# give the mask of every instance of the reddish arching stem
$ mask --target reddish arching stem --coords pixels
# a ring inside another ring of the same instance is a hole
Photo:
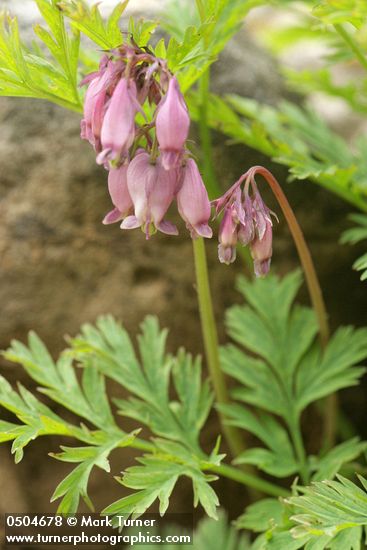
[[[279,204],[282,210],[287,222],[298,252],[299,257],[302,265],[310,297],[318,321],[321,344],[323,348],[326,347],[329,337],[329,327],[325,304],[312,258],[301,229],[294,213],[280,185],[274,176],[265,167],[259,166],[254,166],[247,173],[247,177],[253,178],[257,174],[261,175],[269,185]]]
[[[297,249],[304,273],[312,305],[318,320],[320,340],[322,348],[325,349],[329,339],[330,333],[327,313],[322,293],[310,251],[307,245],[302,231],[294,213],[280,185],[274,176],[265,168],[261,166],[254,166],[243,176],[253,179],[257,173],[264,178],[270,187],[278,202],[284,214]],[[338,403],[337,394],[335,393],[328,396],[324,404],[324,449],[330,448],[334,445],[335,440],[338,412]]]

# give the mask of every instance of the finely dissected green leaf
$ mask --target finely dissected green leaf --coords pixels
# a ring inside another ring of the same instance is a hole
[[[142,324],[142,331],[138,338],[139,358],[127,333],[112,317],[102,317],[97,322],[97,326],[85,325],[80,336],[71,341],[72,347],[64,352],[58,360],[54,361],[44,344],[34,333],[30,333],[27,346],[15,340],[4,355],[8,360],[21,364],[32,379],[40,384],[39,391],[97,428],[92,430],[82,424],[78,427],[65,421],[20,385],[18,394],[4,379],[0,380],[0,405],[16,415],[21,424],[0,421],[0,441],[13,441],[12,449],[17,461],[21,460],[24,447],[32,440],[41,435],[57,434],[72,437],[82,442],[85,446],[61,447],[62,452],[50,455],[62,461],[78,464],[64,480],[60,482],[51,499],[63,498],[58,509],[60,513],[76,512],[81,497],[92,508],[87,489],[89,478],[94,466],[109,472],[108,456],[113,449],[133,445],[139,429],[127,434],[117,426],[106,394],[104,374],[113,378],[133,395],[127,400],[117,400],[121,414],[134,418],[165,439],[156,439],[153,443],[139,442],[138,448],[153,449],[139,461],[142,465],[127,470],[122,480],[123,485],[138,491],[110,506],[132,511],[145,510],[158,498],[162,515],[166,511],[171,493],[179,476],[185,475],[192,480],[195,506],[200,503],[210,517],[216,517],[217,496],[209,484],[217,477],[202,473],[213,465],[218,465],[224,456],[218,453],[218,444],[209,456],[200,449],[199,434],[211,408],[212,394],[206,381],[202,382],[200,361],[180,350],[177,357],[166,355],[165,348],[167,330],[160,330],[157,318],[149,317]],[[76,375],[74,360],[83,368],[81,378]],[[175,400],[170,399],[170,381],[176,392]]]
[[[122,480],[122,484],[139,492],[125,497],[107,508],[105,512],[111,514],[123,512],[144,512],[157,498],[160,502],[160,510],[162,514],[166,511],[171,493],[179,477],[183,475],[192,478],[196,506],[199,502],[209,515],[214,517],[218,499],[208,482],[216,478],[202,473],[201,469],[211,463],[218,464],[223,457],[215,449],[209,457],[201,450],[199,443],[200,431],[209,413],[212,402],[212,395],[207,382],[202,382],[200,361],[180,350],[177,357],[168,356],[165,351],[167,331],[160,329],[157,319],[148,316],[141,326],[141,333],[138,337],[139,358],[126,331],[111,317],[102,317],[97,322],[97,326],[84,325],[80,335],[71,341],[72,348],[69,352],[87,371],[94,370],[112,378],[130,392],[131,396],[127,399],[115,399],[120,414],[134,419],[150,428],[154,434],[163,438],[155,440],[157,454],[147,455],[140,461],[142,465],[128,469]],[[178,399],[171,400],[169,390],[171,379]]]
[[[15,414],[22,424],[1,423],[0,429],[2,427],[0,438],[2,441],[13,440],[12,451],[15,455],[15,461],[18,462],[23,458],[23,449],[27,444],[38,436],[51,434],[66,435],[77,437],[82,435],[80,428],[77,428],[66,422],[45,405],[39,401],[30,393],[23,386],[19,385],[19,393],[15,391],[3,377],[0,377],[0,406]]]
[[[102,17],[97,3],[90,7],[86,1],[82,0],[65,0],[63,1],[58,1],[58,6],[62,13],[72,21],[73,27],[87,36],[100,47],[104,49],[109,49],[117,47],[123,42],[123,37],[119,25],[120,19],[127,5],[129,0],[117,3],[109,18],[105,22]]]
[[[104,317],[97,320],[97,328],[87,325],[82,328],[82,334],[72,341],[73,353],[83,364],[90,365],[118,382],[133,395],[127,399],[114,399],[121,414],[132,418],[150,427],[156,435],[180,441],[186,446],[198,452],[198,439],[200,431],[208,415],[213,400],[207,382],[201,382],[201,367],[198,359],[194,360],[181,349],[176,358],[165,355],[165,344],[167,331],[161,331],[155,317],[147,317],[142,326],[142,334],[138,337],[141,365],[125,330],[111,317]],[[169,383],[171,375],[179,400],[171,401],[169,395]]]
[[[314,353],[310,354],[310,361],[305,357],[300,366],[296,382],[296,395],[298,403],[297,410],[301,410],[313,401],[340,389],[357,384],[360,377],[365,371],[363,368],[354,366],[366,357],[367,345],[367,333],[366,329],[358,329],[356,330],[351,327],[343,327],[336,332],[331,339],[322,357],[318,354]]]
[[[192,479],[194,491],[194,505],[201,504],[210,517],[216,518],[216,508],[219,504],[217,496],[209,484],[215,477],[206,475],[197,467],[193,464],[183,464],[176,461],[174,456],[161,454],[157,455],[147,455],[137,459],[141,465],[131,467],[127,469],[121,480],[122,485],[138,491],[117,501],[104,509],[102,513],[110,515],[125,514],[143,514],[157,498],[160,503],[159,509],[162,516],[165,512],[169,503],[169,498],[177,481],[180,476],[186,476]]]
[[[312,309],[292,304],[301,282],[300,272],[294,272],[280,280],[275,275],[252,282],[240,277],[238,288],[247,300],[247,304],[233,306],[227,311],[226,322],[228,334],[237,343],[225,346],[221,351],[221,364],[225,372],[237,380],[240,384],[231,391],[233,399],[258,408],[253,412],[240,403],[219,406],[229,423],[250,432],[266,446],[247,449],[237,457],[237,462],[253,464],[267,473],[280,477],[294,475],[299,469],[305,467],[300,460],[295,440],[297,427],[301,413],[309,404],[339,389],[351,386],[357,383],[365,369],[355,366],[367,356],[367,329],[354,330],[350,327],[341,328],[332,336],[326,349],[322,350],[317,337],[318,327]],[[315,469],[320,468],[320,475],[328,474],[332,478],[344,463],[351,461],[363,451],[365,445],[355,440],[337,447],[322,459],[306,466]],[[282,423],[268,413],[276,414],[282,418]]]
[[[118,428],[112,415],[105,390],[104,377],[94,368],[84,369],[81,384],[78,380],[70,357],[63,356],[55,363],[43,343],[34,333],[30,333],[28,347],[14,340],[12,346],[4,354],[8,360],[22,364],[29,375],[42,386],[38,390],[47,395],[54,401],[96,426],[97,430],[92,431],[85,426],[77,427],[61,418],[23,387],[19,384],[19,393],[12,389],[5,379],[1,379],[0,390],[0,405],[15,414],[22,424],[0,423],[0,441],[13,440],[12,451],[15,455],[15,461],[19,462],[23,456],[23,449],[29,442],[40,436],[53,434],[73,437],[89,445],[85,447],[69,448],[62,447],[63,453],[51,455],[63,461],[81,463],[58,486],[53,496],[53,500],[64,497],[58,509],[61,513],[76,512],[81,496],[92,508],[92,504],[87,494],[87,486],[90,474],[94,466],[98,466],[108,471],[107,457],[114,448],[130,445],[137,433],[126,434]]]
[[[272,416],[264,413],[255,414],[245,407],[238,404],[220,405],[219,407],[228,419],[228,423],[241,428],[251,433],[261,440],[268,448],[252,448],[246,450],[236,457],[235,462],[238,464],[254,464],[264,471],[272,475],[279,477],[285,477],[293,474],[298,471],[298,466],[288,434],[285,428]]]
[[[192,85],[217,57],[230,39],[240,28],[245,17],[251,8],[262,3],[262,0],[219,0],[202,2],[204,17],[200,24],[200,18],[196,8],[190,0],[173,0],[169,5],[162,18],[162,25],[172,36],[168,45],[166,54],[169,67],[173,72],[180,70],[179,78],[182,91],[188,90]]]
[[[241,280],[240,289],[251,305],[234,306],[227,311],[226,322],[228,334],[238,343],[257,355],[260,359],[247,356],[238,348],[231,345],[222,352],[223,368],[237,379],[240,370],[242,381],[247,387],[236,389],[236,397],[246,402],[258,405],[265,409],[285,417],[289,416],[289,398],[293,395],[294,379],[298,374],[299,363],[314,341],[317,331],[317,324],[313,313],[310,309],[296,306],[290,309],[291,302],[300,284],[300,275],[296,272],[280,281],[274,276],[252,283]],[[240,368],[244,358],[244,368]],[[263,383],[258,382],[263,379]]]
[[[80,497],[84,500],[91,510],[95,510],[87,492],[87,488],[89,479],[92,469],[96,466],[109,473],[110,469],[108,457],[112,450],[118,447],[130,446],[136,434],[123,435],[121,432],[112,437],[112,435],[104,445],[83,447],[68,447],[62,446],[62,453],[53,453],[50,455],[59,460],[74,463],[80,463],[56,488],[51,498],[51,502],[63,497],[58,509],[58,513],[75,513],[78,509]]]
[[[151,37],[158,25],[158,21],[151,21],[143,19],[136,19],[130,16],[129,22],[128,31],[131,36],[136,44],[141,48],[146,47]]]
[[[315,458],[315,462],[314,466],[315,472],[312,479],[315,481],[321,481],[327,479],[333,479],[340,469],[343,464],[348,463],[359,457],[367,448],[367,442],[362,442],[356,437],[333,448],[320,458]]]
[[[299,488],[302,494],[288,498],[284,510],[285,520],[278,517],[278,523],[274,528],[269,530],[267,538],[262,538],[263,544],[258,547],[267,550],[286,548],[304,548],[308,550],[320,550],[324,549],[337,550],[359,550],[363,548],[362,538],[363,530],[367,524],[367,495],[365,491],[367,484],[365,478],[359,478],[365,490],[360,489],[356,484],[341,476],[337,476],[337,481],[314,482],[311,486]]]
[[[360,241],[367,240],[367,215],[363,214],[350,214],[350,219],[355,222],[358,226],[347,230],[342,234],[341,241],[343,243],[348,243],[355,244]],[[367,280],[367,253],[358,258],[353,265],[353,268],[359,271],[362,271],[361,280]]]
[[[50,58],[46,58],[44,53],[36,44],[31,48],[23,45],[20,39],[17,20],[4,13],[0,13],[0,95],[31,97],[45,99],[79,112],[82,108],[77,85],[77,69],[79,54],[79,33],[66,33],[62,16],[54,0],[37,0],[37,4],[47,25],[48,29],[36,24],[35,33],[49,51]]]
[[[116,428],[116,424],[111,413],[110,406],[106,396],[104,378],[94,369],[85,370],[81,385],[78,380],[70,356],[61,356],[57,363],[53,361],[45,346],[37,336],[31,332],[29,336],[28,347],[17,341],[13,341],[11,347],[3,354],[8,360],[22,364],[29,376],[42,385],[40,391],[65,407],[101,429]]]
[[[236,522],[237,528],[247,529],[256,532],[262,532],[271,528],[273,524],[281,524],[283,515],[283,506],[279,500],[272,498],[265,498],[247,507],[244,514],[239,517]]]

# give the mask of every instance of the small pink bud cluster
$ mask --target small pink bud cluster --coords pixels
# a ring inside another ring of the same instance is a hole
[[[269,272],[272,254],[272,225],[271,213],[275,216],[266,205],[260,195],[254,176],[254,170],[250,169],[247,173],[242,176],[223,196],[212,202],[218,216],[223,211],[223,215],[219,230],[219,239],[218,254],[220,262],[230,265],[236,258],[236,249],[238,242],[244,246],[249,245],[254,264],[254,269],[256,276],[264,276]],[[244,188],[240,188],[243,181],[245,181]]]
[[[106,225],[120,221],[122,230],[141,227],[148,239],[156,230],[175,236],[178,232],[176,226],[164,218],[173,200],[177,200],[178,210],[193,238],[212,236],[212,231],[208,224],[211,208],[207,192],[195,162],[189,155],[185,147],[190,125],[190,117],[176,77],[169,72],[165,61],[131,43],[123,45],[103,57],[98,72],[88,75],[81,84],[88,84],[84,107],[84,117],[81,124],[81,137],[89,141],[96,151],[97,163],[104,165],[109,172],[108,187],[114,209],[103,218]],[[153,109],[152,121],[147,121],[144,108],[146,101]]]

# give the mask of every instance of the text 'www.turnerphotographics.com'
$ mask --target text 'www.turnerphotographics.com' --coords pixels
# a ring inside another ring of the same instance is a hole
[[[27,546],[36,545],[63,545],[68,546],[91,545],[115,546],[119,545],[132,546],[136,545],[153,544],[161,545],[166,544],[193,545],[193,514],[168,514],[163,518],[158,514],[151,513],[138,516],[121,515],[111,516],[101,516],[97,514],[85,514],[63,515],[44,513],[46,514],[5,514],[3,519],[4,531],[4,542],[6,546],[17,545]]]

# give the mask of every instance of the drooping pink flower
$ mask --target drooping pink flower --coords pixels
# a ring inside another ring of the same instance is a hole
[[[97,160],[98,164],[103,164],[107,161],[112,161],[121,162],[126,158],[129,149],[134,142],[135,134],[135,117],[139,108],[136,85],[134,81],[121,78],[114,91],[103,120],[101,135],[102,152],[98,155]]]
[[[116,168],[111,168],[109,172],[108,181],[108,186],[110,197],[115,208],[106,215],[103,221],[103,224],[111,224],[120,221],[131,213],[133,208],[133,203],[127,185],[127,171],[128,167],[126,164]]]
[[[243,246],[247,246],[253,239],[255,234],[255,230],[253,218],[253,204],[251,199],[249,195],[245,191],[245,196],[242,201],[242,216],[240,219],[240,224],[238,230],[238,240]]]
[[[141,227],[145,233],[148,239],[157,229],[164,233],[172,235],[178,235],[177,227],[163,218],[173,200],[176,188],[176,170],[168,171],[164,169],[159,158],[153,164],[149,154],[145,152],[139,152],[130,163],[127,172],[127,182],[129,193],[133,202],[134,208],[134,215],[128,216],[121,225],[121,229],[132,229],[137,227]]]
[[[253,208],[253,215],[254,221],[256,228],[257,233],[260,240],[262,239],[267,227],[267,223],[272,224],[270,212],[269,208],[265,204],[257,188],[255,188],[254,198],[252,202]]]
[[[179,213],[186,223],[187,227],[190,231],[192,239],[199,236],[208,238],[212,238],[212,230],[208,224],[211,212],[211,207],[207,191],[202,179],[196,163],[193,159],[188,159],[185,166],[183,168],[182,183],[177,194],[177,201]]]
[[[254,261],[254,269],[256,277],[263,277],[269,272],[272,254],[272,222],[267,219],[265,221],[265,229],[263,233],[261,238],[257,235],[251,243],[250,246],[251,254]]]
[[[218,256],[221,263],[229,264],[235,261],[236,257],[236,247],[238,239],[238,222],[236,222],[236,215],[233,206],[226,207],[219,229],[219,235]]]
[[[107,69],[102,76],[98,76],[91,81],[88,87],[86,94],[84,106],[84,117],[81,123],[81,138],[89,141],[98,153],[101,149],[100,139],[106,101],[106,88],[109,75],[109,71]]]
[[[184,149],[184,146],[188,136],[190,124],[190,120],[186,104],[180,91],[176,76],[170,79],[167,93],[158,105],[156,120],[156,133],[162,157],[162,163],[165,169],[169,170],[178,166]]]

